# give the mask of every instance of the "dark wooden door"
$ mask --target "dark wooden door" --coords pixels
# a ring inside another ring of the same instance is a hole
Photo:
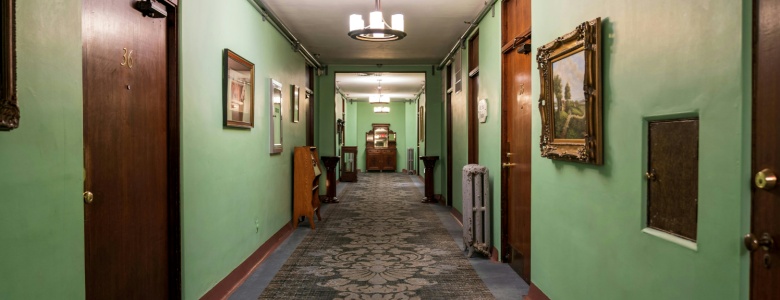
[[[479,164],[479,128],[478,115],[479,79],[479,34],[475,33],[469,41],[468,56],[469,77],[468,92],[468,164]]]
[[[753,175],[763,171],[764,175],[780,172],[780,84],[780,72],[780,56],[776,53],[780,46],[780,21],[777,17],[780,13],[780,2],[773,0],[757,0],[754,5],[755,13],[754,48],[753,147]],[[780,187],[769,188],[765,184],[763,189],[757,187],[761,184],[754,184],[752,191],[752,203],[751,230],[755,239],[766,246],[767,237],[775,243],[766,248],[760,246],[751,253],[751,299],[780,299],[780,221],[777,217],[780,213]]]
[[[504,259],[525,281],[530,283],[531,275],[531,220],[531,150],[533,146],[531,134],[531,110],[535,108],[531,99],[531,63],[532,55],[528,53],[521,53],[525,44],[530,44],[530,29],[531,23],[530,0],[511,0],[502,2],[502,38],[504,46],[502,48],[502,153],[503,157],[502,180],[502,240]]]
[[[446,94],[446,151],[447,155],[446,164],[447,175],[446,182],[447,183],[446,190],[446,196],[447,206],[452,206],[453,197],[452,193],[453,177],[453,154],[452,147],[453,149],[452,140],[453,136],[452,131],[452,91],[448,90]],[[451,67],[448,67],[448,74],[451,74]]]
[[[178,158],[178,130],[175,71],[176,67],[175,8],[166,3],[169,15],[167,19],[143,17],[133,6],[135,0],[83,0],[83,75],[84,89],[85,213],[86,294],[88,299],[179,299],[177,266],[179,241],[178,228],[178,172]],[[87,200],[87,193],[94,195],[91,202]]]

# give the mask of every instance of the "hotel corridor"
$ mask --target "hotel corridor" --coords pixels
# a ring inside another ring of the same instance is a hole
[[[447,208],[436,204],[421,204],[423,183],[417,177],[398,173],[360,173],[358,183],[339,183],[340,204],[326,204],[323,208],[323,221],[315,221],[316,229],[311,230],[306,219],[276,251],[271,254],[229,299],[290,299],[520,299],[528,292],[528,285],[505,264],[498,263],[477,255],[468,260],[462,244],[462,228]]]

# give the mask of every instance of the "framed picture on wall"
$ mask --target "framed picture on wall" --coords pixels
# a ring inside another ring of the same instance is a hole
[[[254,64],[228,49],[225,49],[224,74],[224,126],[229,127],[252,128],[254,124]]]
[[[291,112],[292,117],[291,119],[293,123],[298,123],[299,121],[299,116],[300,106],[299,108],[300,100],[300,90],[299,86],[295,85],[291,85],[291,89],[292,101],[291,100],[292,114]]]
[[[277,154],[282,153],[283,149],[282,138],[282,104],[283,96],[282,92],[283,84],[277,81],[272,79],[270,81],[270,86],[269,109],[270,113],[269,117],[270,121],[270,125],[269,129],[270,135],[270,154]]]
[[[599,18],[579,24],[576,29],[539,48],[537,55],[541,81],[541,90],[539,105],[541,111],[542,133],[540,143],[541,155],[546,158],[601,165],[603,161],[601,51],[601,22]]]
[[[0,12],[0,51],[0,131],[9,131],[18,128],[20,119],[20,112],[17,101],[16,78],[16,64],[15,29],[15,0],[0,0],[1,7]]]
[[[419,127],[418,130],[418,134],[419,142],[421,143],[425,141],[425,110],[424,106],[420,106],[419,108],[418,115],[418,123]]]

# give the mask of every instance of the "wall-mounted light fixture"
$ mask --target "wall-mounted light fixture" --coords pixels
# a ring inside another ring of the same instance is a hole
[[[378,42],[393,41],[402,39],[407,35],[404,31],[404,18],[402,14],[395,14],[391,16],[392,27],[385,22],[381,9],[380,0],[375,0],[375,11],[371,12],[369,16],[370,25],[366,27],[361,15],[357,14],[350,15],[350,30],[347,34],[352,38],[357,40],[366,41]]]

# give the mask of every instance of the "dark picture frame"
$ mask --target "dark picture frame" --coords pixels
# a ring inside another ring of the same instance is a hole
[[[283,100],[282,83],[270,78],[269,108],[269,113],[270,125],[269,129],[270,141],[270,154],[279,154],[283,152],[283,136],[282,132]]]
[[[601,18],[581,23],[576,29],[539,48],[537,58],[541,81],[541,91],[539,101],[539,107],[541,115],[542,129],[540,144],[541,156],[547,158],[599,165],[603,164],[602,91],[601,66]]]
[[[253,128],[254,124],[254,106],[255,102],[254,91],[255,74],[254,64],[229,49],[225,49],[224,54],[224,98],[223,105],[224,127]]]
[[[291,106],[292,110],[291,111],[291,116],[292,114],[291,120],[294,124],[299,122],[300,114],[300,87],[296,85],[291,85]]]
[[[20,110],[18,104],[16,81],[16,49],[15,44],[16,36],[15,25],[16,21],[15,16],[15,0],[0,0],[1,11],[0,12],[0,49],[0,131],[9,131],[18,128],[20,120]]]

